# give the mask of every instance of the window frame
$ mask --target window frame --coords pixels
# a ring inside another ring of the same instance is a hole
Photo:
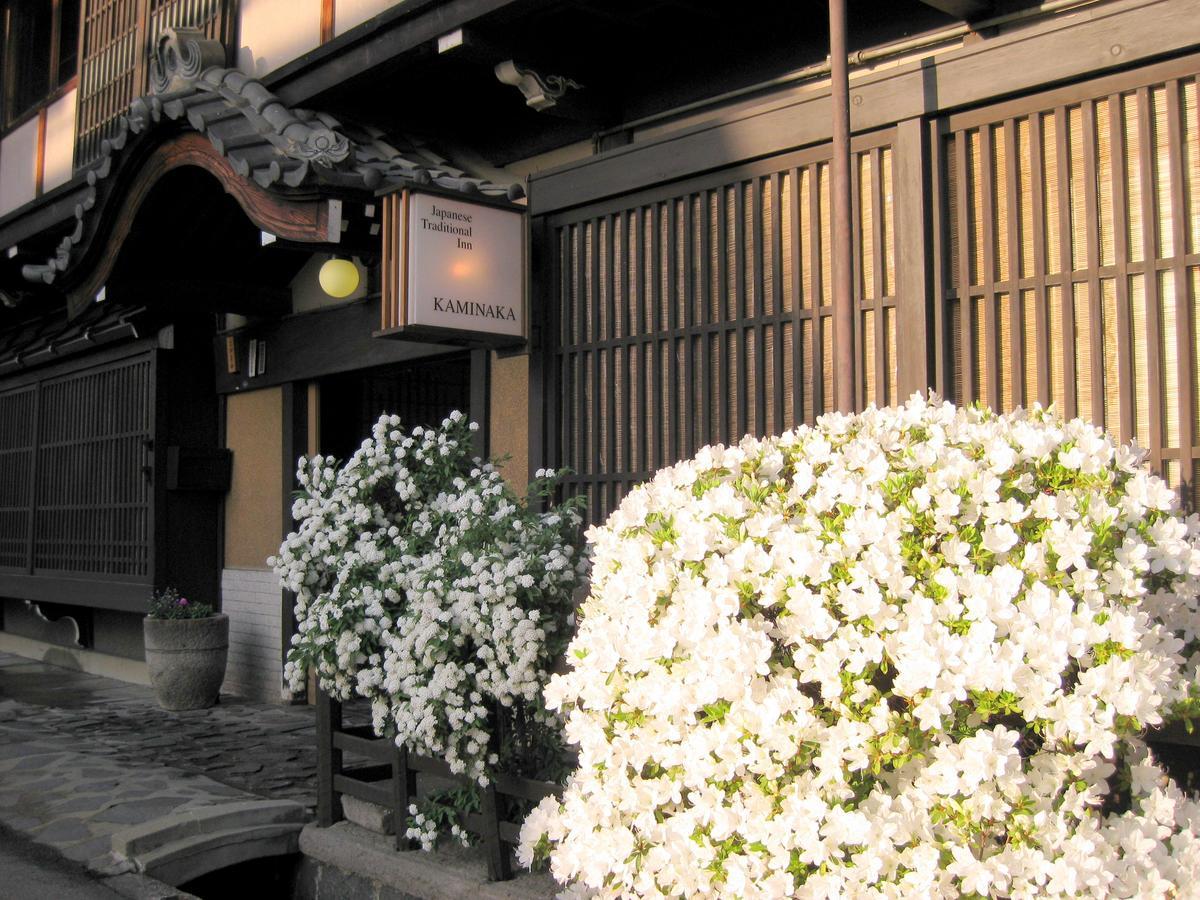
[[[3,64],[0,68],[0,137],[6,136],[38,116],[41,110],[57,101],[77,86],[81,48],[83,3],[78,1],[77,14],[80,18],[77,30],[74,69],[68,77],[60,78],[64,7],[70,0],[51,0],[49,45],[40,64],[34,55],[35,64],[45,67],[48,85],[45,93],[23,108],[14,111],[14,80],[17,69],[30,58],[24,54],[11,52],[10,16],[12,7],[22,0],[0,0],[0,48],[3,52]]]

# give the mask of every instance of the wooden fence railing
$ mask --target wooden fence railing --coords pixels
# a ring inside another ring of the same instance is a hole
[[[409,805],[418,797],[418,776],[424,774],[461,786],[471,785],[471,778],[454,774],[443,760],[416,754],[386,738],[376,738],[370,725],[344,726],[342,704],[320,690],[317,700],[318,776],[317,818],[319,826],[328,827],[343,818],[341,796],[348,795],[392,810],[396,850],[414,849],[405,836]],[[494,881],[512,879],[511,849],[518,842],[521,823],[505,817],[505,797],[535,802],[562,791],[559,785],[499,773],[482,792],[480,812],[466,814],[460,826],[480,838],[487,855],[489,878]],[[366,759],[368,764],[348,769],[343,762],[347,753]]]

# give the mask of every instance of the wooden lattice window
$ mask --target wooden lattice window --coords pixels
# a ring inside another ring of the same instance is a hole
[[[550,463],[573,469],[564,490],[587,495],[592,521],[603,521],[629,487],[709,443],[737,441],[743,434],[776,434],[833,408],[833,359],[828,146],[555,217],[551,222],[556,264],[549,327],[558,340],[545,420]],[[854,213],[857,380],[860,404],[896,401],[896,285],[891,136],[887,131],[854,148]]]
[[[98,158],[103,140],[113,134],[117,121],[132,100],[148,91],[148,58],[157,37],[167,28],[191,27],[200,29],[210,38],[223,41],[228,51],[233,42],[232,30],[236,17],[232,0],[86,0],[83,12],[82,60],[77,108],[75,167],[81,167]]]
[[[33,547],[34,573],[75,572],[121,576],[127,581],[150,577],[150,505],[152,497],[148,476],[152,431],[152,365],[149,357],[142,357],[119,364],[72,375],[40,385],[38,423],[36,519]]]
[[[80,575],[133,582],[150,580],[152,490],[149,477],[153,428],[153,360],[146,354],[33,384],[0,395],[0,571],[13,574]]]
[[[27,567],[31,535],[30,526],[33,464],[35,437],[34,429],[35,387],[27,387],[0,394],[0,569],[11,571],[22,571]]]
[[[1196,322],[1200,292],[1200,113],[1197,102],[1198,59],[1194,58],[945,119],[940,140],[945,251],[942,284],[944,388],[961,403],[981,400],[1002,411],[1034,402],[1053,403],[1067,416],[1083,416],[1103,426],[1121,441],[1135,440],[1150,451],[1150,463],[1176,487],[1200,501],[1200,404]]]

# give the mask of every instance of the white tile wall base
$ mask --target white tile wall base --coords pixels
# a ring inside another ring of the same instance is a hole
[[[268,570],[248,569],[223,569],[221,582],[222,610],[230,619],[230,643],[227,670],[223,690],[229,693],[265,700],[277,701],[288,699],[283,687],[280,641],[281,619],[281,590],[276,576]]]

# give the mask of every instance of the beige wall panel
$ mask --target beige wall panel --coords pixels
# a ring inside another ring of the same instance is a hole
[[[393,6],[401,5],[397,0],[336,0],[334,23],[334,29],[335,37],[353,28],[374,16]]]
[[[77,90],[71,90],[47,109],[45,156],[43,179],[43,191],[49,191],[71,179],[75,131]]]
[[[266,569],[266,558],[277,553],[281,541],[282,481],[282,394],[280,387],[246,393],[230,395],[227,402],[227,444],[233,455],[232,481],[225,507],[225,567],[243,569]]]
[[[320,41],[321,0],[244,0],[240,2],[238,68],[255,77],[261,77],[317,47]]]
[[[492,455],[499,458],[510,457],[501,470],[512,487],[523,494],[528,482],[529,357],[522,355],[502,359],[494,356],[492,360],[490,414],[491,425],[490,444]]]
[[[38,121],[37,116],[7,135],[0,144],[0,215],[15,209],[35,198],[35,179]]]

